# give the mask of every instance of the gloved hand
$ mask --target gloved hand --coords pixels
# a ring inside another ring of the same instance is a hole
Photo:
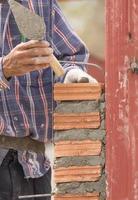
[[[65,80],[64,78],[64,83],[98,83],[98,81],[94,78],[85,72],[80,69],[71,69],[66,75]]]

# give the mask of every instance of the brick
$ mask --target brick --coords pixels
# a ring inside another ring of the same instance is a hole
[[[65,195],[59,194],[54,196],[54,200],[100,200],[99,195],[99,193],[98,193],[94,192],[96,193],[92,193],[80,194],[63,194]]]
[[[54,130],[61,130],[76,129],[99,128],[100,126],[100,116],[99,112],[93,112],[89,113],[58,113],[54,113]]]
[[[85,140],[81,141],[64,141],[56,142],[55,145],[55,153],[56,157],[74,156],[85,156],[94,155],[92,156],[100,155],[101,151],[101,141],[95,140],[97,141],[88,140]]]
[[[74,182],[78,182],[95,181],[99,180],[99,179],[101,175],[101,166],[97,165],[98,166],[75,166],[66,168],[64,167],[59,168],[55,169],[55,182],[57,183]]]
[[[64,84],[58,83],[54,85],[54,99],[57,101],[61,101],[78,100],[95,100],[100,99],[101,93],[101,86],[98,82],[98,84],[84,83],[78,83]]]

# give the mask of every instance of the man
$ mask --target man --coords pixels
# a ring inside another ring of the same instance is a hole
[[[51,187],[50,183],[51,175],[50,163],[43,151],[35,152],[30,144],[28,149],[23,149],[23,145],[26,138],[31,138],[32,143],[42,146],[52,139],[52,114],[54,106],[52,92],[53,84],[54,80],[66,83],[75,82],[79,82],[84,78],[91,82],[96,82],[96,80],[84,72],[84,65],[72,65],[67,62],[70,61],[77,61],[86,62],[88,58],[88,53],[85,46],[71,29],[63,15],[56,1],[57,0],[20,0],[19,3],[45,18],[44,19],[47,27],[47,31],[45,41],[33,41],[22,42],[20,33],[15,22],[14,17],[11,11],[7,0],[1,0],[0,3],[0,37],[1,35],[0,44],[0,110],[0,134],[3,136],[8,136],[14,140],[20,139],[22,148],[20,149],[12,148],[8,149],[6,145],[0,149],[0,200],[17,200],[20,195],[42,194],[51,193]],[[53,52],[57,59],[67,61],[63,66],[65,73],[64,77],[58,78],[58,79],[54,77],[53,72],[49,65]],[[51,199],[43,196],[42,200]],[[11,147],[13,145],[11,141]],[[35,198],[36,200],[41,198]]]

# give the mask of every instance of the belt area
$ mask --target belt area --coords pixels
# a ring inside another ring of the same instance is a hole
[[[0,148],[10,149],[25,151],[23,150],[28,151],[32,151],[38,153],[44,153],[45,149],[44,143],[34,140],[27,136],[28,137],[18,138],[14,137],[6,136],[1,135],[0,138]]]

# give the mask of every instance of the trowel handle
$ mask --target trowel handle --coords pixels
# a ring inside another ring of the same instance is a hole
[[[51,66],[53,70],[57,76],[63,76],[64,74],[64,70],[62,66],[54,55],[51,57],[53,57],[50,63]]]

